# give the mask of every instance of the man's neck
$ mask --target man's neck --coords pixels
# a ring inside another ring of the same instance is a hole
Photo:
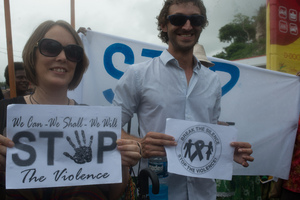
[[[185,52],[179,52],[173,51],[168,50],[173,57],[178,61],[179,65],[185,72],[187,83],[189,85],[190,80],[193,74],[194,59],[193,56],[193,50]]]
[[[193,55],[193,50],[184,52],[182,51],[173,51],[169,49],[168,48],[169,53],[179,62],[179,66],[186,71],[186,70],[190,70],[193,69],[194,62]]]

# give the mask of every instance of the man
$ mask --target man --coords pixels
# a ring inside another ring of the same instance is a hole
[[[19,96],[24,96],[28,94],[29,92],[29,82],[27,79],[24,67],[22,62],[14,62],[15,79],[16,87],[16,95]],[[6,80],[6,84],[9,86],[10,86],[9,75],[9,71],[8,66],[6,66],[4,75]],[[5,99],[10,99],[10,90],[6,90],[3,94]]]
[[[124,126],[130,120],[134,113],[137,113],[141,134],[141,138],[137,138],[122,131],[122,137],[134,139],[142,143],[142,154],[143,158],[147,158],[155,156],[166,156],[164,146],[176,146],[173,136],[164,134],[166,121],[166,118],[171,118],[217,124],[220,113],[221,85],[217,74],[205,67],[201,67],[200,63],[193,55],[193,47],[197,42],[202,31],[207,24],[206,10],[201,0],[166,0],[158,18],[158,28],[160,32],[159,36],[163,42],[168,43],[168,49],[163,52],[161,56],[145,62],[130,66],[119,81],[115,91],[114,105],[122,106],[122,122]],[[179,199],[216,200],[216,186],[214,180],[196,178],[181,176],[174,174],[169,174],[168,182],[169,190],[169,199]],[[248,161],[253,161],[251,144],[242,142],[235,142],[230,145],[236,148],[234,160],[246,167],[248,166]]]

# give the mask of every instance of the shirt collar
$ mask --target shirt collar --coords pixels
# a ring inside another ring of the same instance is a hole
[[[169,63],[168,62],[174,61],[173,62],[177,60],[165,49],[160,56],[160,58],[165,66]]]
[[[165,49],[160,56],[160,58],[166,67],[169,62],[172,63],[176,64],[178,67],[178,63],[176,59]],[[193,55],[194,63],[195,63],[193,68],[195,73],[201,69],[201,64],[199,60],[194,56]]]

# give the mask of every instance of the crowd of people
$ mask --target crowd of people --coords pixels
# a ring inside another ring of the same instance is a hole
[[[205,56],[195,57],[194,48],[197,43],[202,32],[208,24],[206,9],[201,0],[165,0],[163,7],[157,17],[157,22],[160,39],[169,46],[161,55],[148,61],[129,66],[117,84],[113,105],[122,107],[122,125],[127,124],[136,112],[138,119],[141,137],[135,137],[122,130],[122,136],[117,142],[117,148],[120,152],[122,163],[122,183],[105,185],[106,184],[80,186],[32,189],[5,190],[5,179],[6,151],[14,146],[14,142],[6,137],[6,121],[7,105],[12,104],[26,104],[79,105],[74,99],[70,99],[67,95],[67,90],[74,90],[80,82],[89,64],[81,39],[71,25],[64,21],[45,21],[38,26],[29,38],[23,50],[21,69],[17,68],[15,62],[15,72],[17,97],[11,99],[9,91],[4,93],[4,100],[0,100],[0,199],[116,199],[125,198],[126,188],[134,186],[128,169],[140,162],[142,169],[147,167],[147,159],[151,157],[166,156],[165,146],[177,146],[173,136],[164,133],[167,118],[171,118],[215,124],[219,123],[221,94],[221,85],[218,75],[209,69],[213,64]],[[212,200],[217,199],[217,189],[216,180],[210,179],[196,178],[171,174],[168,179],[169,199]],[[242,142],[232,142],[231,146],[235,148],[233,161],[247,168],[254,159],[251,155],[253,151],[247,140]],[[283,189],[297,194],[295,199],[299,199],[299,179],[292,176],[293,182],[284,183]],[[294,158],[298,160],[294,166],[299,176],[299,149]],[[9,84],[8,73],[5,73],[7,84]],[[199,50],[203,53],[201,45]],[[29,84],[32,89],[28,91]],[[293,184],[297,184],[296,190]],[[296,143],[295,148],[299,148]],[[135,198],[131,196],[127,198]]]

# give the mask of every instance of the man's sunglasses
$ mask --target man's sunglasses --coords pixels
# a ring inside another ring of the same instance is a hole
[[[199,26],[204,27],[205,23],[205,19],[203,15],[189,15],[177,14],[173,14],[175,15],[171,15],[167,16],[167,18],[170,22],[172,25],[177,26],[184,26],[187,21],[188,20],[189,20],[192,26]]]
[[[41,54],[48,57],[54,57],[58,56],[61,52],[63,49],[65,52],[66,58],[71,61],[74,62],[79,62],[82,60],[83,56],[83,48],[78,45],[72,44],[66,46],[62,46],[62,44],[55,40],[46,38],[44,38],[40,40],[37,45]]]

